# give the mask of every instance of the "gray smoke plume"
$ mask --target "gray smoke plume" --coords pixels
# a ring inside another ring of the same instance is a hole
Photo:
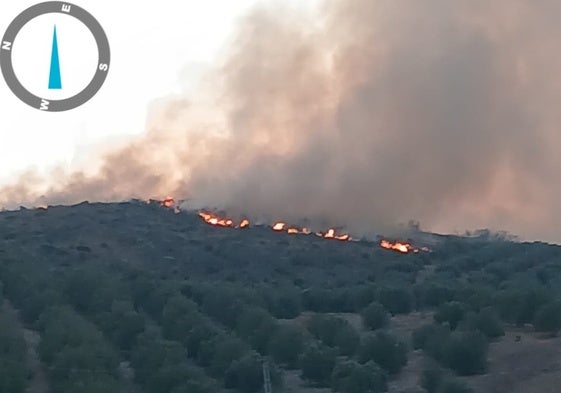
[[[504,229],[525,237],[561,242],[561,179],[556,170],[561,167],[561,74],[561,3],[557,0],[478,0],[459,2],[444,0],[333,0],[325,2],[319,15],[309,16],[276,6],[257,7],[243,21],[221,68],[210,71],[197,97],[173,97],[154,106],[146,135],[126,148],[107,154],[97,174],[60,174],[45,193],[45,200],[52,203],[173,195],[188,198],[187,207],[214,206],[235,214],[295,221],[305,217],[331,225],[343,224],[352,231],[387,230],[411,219],[419,220],[427,230],[460,231],[470,228]],[[1,203],[37,198],[28,178],[2,193]]]

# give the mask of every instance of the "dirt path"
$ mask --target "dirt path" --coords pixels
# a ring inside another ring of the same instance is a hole
[[[49,390],[46,376],[37,352],[37,348],[39,344],[40,338],[38,333],[24,327],[18,312],[11,304],[8,300],[4,299],[3,304],[3,310],[6,315],[11,317],[17,325],[20,328],[27,347],[27,354],[26,358],[29,370],[31,371],[31,378],[28,385],[27,392],[30,393],[48,393]]]

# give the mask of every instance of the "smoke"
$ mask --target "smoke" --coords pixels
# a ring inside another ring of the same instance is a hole
[[[305,217],[332,225],[341,224],[354,231],[387,230],[411,219],[419,220],[426,229],[449,232],[482,227],[507,230],[527,238],[560,242],[561,180],[556,170],[561,167],[561,111],[557,110],[561,101],[561,24],[561,2],[554,0],[512,0],[453,2],[446,0],[352,0],[330,0],[313,17],[278,5],[258,6],[244,20],[221,67],[210,71],[196,96],[171,97],[154,105],[145,136],[129,145],[105,155],[96,173],[58,173],[51,179],[43,200],[54,203],[172,195],[189,198],[186,207],[214,206],[235,214],[296,220]],[[38,194],[30,177],[3,191],[0,204],[35,200]]]

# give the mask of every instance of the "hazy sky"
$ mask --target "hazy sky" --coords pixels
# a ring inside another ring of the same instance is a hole
[[[15,97],[0,77],[0,184],[12,181],[22,171],[33,169],[43,171],[57,165],[69,166],[82,162],[95,151],[95,147],[119,136],[124,137],[145,132],[146,109],[152,100],[179,92],[197,81],[197,72],[207,63],[211,62],[222,48],[236,20],[255,0],[214,0],[196,1],[162,0],[157,2],[144,0],[136,1],[81,0],[73,2],[91,12],[104,28],[111,46],[111,69],[105,83],[99,93],[83,106],[69,112],[47,113],[30,108]],[[18,57],[17,68],[20,75],[28,79],[44,77],[47,82],[52,28],[41,21],[39,16],[32,29],[28,23],[27,32],[22,30],[16,41],[33,40],[39,29],[44,29],[46,42],[38,56],[26,61],[31,56],[28,52]],[[59,25],[58,38],[64,80],[72,80],[74,70],[68,72],[70,62],[81,58],[70,55],[81,43],[79,31],[63,31]],[[37,1],[2,2],[0,16],[0,28],[2,36],[14,17]]]

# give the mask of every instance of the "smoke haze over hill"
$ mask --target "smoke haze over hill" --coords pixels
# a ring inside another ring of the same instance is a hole
[[[197,95],[172,97],[154,104],[145,136],[103,155],[96,172],[59,171],[45,181],[30,174],[0,193],[0,205],[70,202],[171,196],[189,198],[188,207],[214,206],[235,214],[296,220],[306,216],[333,225],[342,224],[355,231],[386,230],[410,219],[419,220],[424,228],[437,231],[450,231],[486,227],[506,230],[525,237],[560,242],[561,193],[561,135],[560,130],[561,70],[561,2],[552,0],[528,1],[514,0],[455,2],[444,0],[413,1],[331,0],[323,5],[319,15],[311,16],[278,6],[259,6],[244,19],[222,64],[207,73]]]

